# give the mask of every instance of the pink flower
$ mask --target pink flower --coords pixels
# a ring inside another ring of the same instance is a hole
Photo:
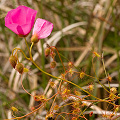
[[[22,6],[17,7],[16,9],[12,9],[12,10],[8,12],[5,18],[5,26],[7,27],[20,36],[24,36],[23,37],[28,35],[32,28],[34,24],[35,16],[36,18],[37,11],[30,8],[22,5]]]
[[[32,35],[33,35],[31,39],[31,42],[37,43],[39,39],[42,39],[48,37],[50,35],[53,28],[53,24],[43,19],[38,18],[36,21],[34,26]]]

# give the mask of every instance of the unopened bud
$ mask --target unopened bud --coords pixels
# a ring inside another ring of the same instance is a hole
[[[110,91],[111,93],[116,94],[117,93],[117,89],[113,87],[110,89]]]
[[[74,65],[73,64],[72,62],[69,62],[68,65],[70,68]]]
[[[54,88],[56,87],[54,86],[56,86],[54,82],[51,81],[50,84],[51,87]]]
[[[115,95],[112,93],[110,93],[109,97],[111,100],[115,98]]]
[[[51,69],[52,68],[55,68],[56,66],[56,62],[54,61],[53,60],[50,64]]]
[[[89,115],[91,118],[93,114],[93,112],[90,112]]]
[[[85,73],[83,72],[80,73],[80,78],[83,79],[85,75]]]
[[[110,82],[112,81],[112,79],[108,74],[107,80]]]
[[[36,95],[38,96],[34,96],[35,101],[39,101],[42,102],[46,101],[46,97],[43,95]]]
[[[12,111],[17,112],[18,112],[18,109],[15,107],[13,106],[11,107]]]
[[[39,35],[35,34],[31,37],[31,42],[36,43],[39,41],[38,36]]]
[[[45,51],[45,55],[46,57],[50,55],[50,48],[46,48]]]
[[[63,95],[66,94],[64,95],[69,95],[70,94],[70,90],[69,89],[65,89],[62,93]]]
[[[10,56],[9,59],[9,61],[13,68],[15,68],[15,67],[17,63],[17,57],[14,56]]]
[[[89,85],[88,89],[90,90],[88,91],[93,91],[94,87],[94,85]]]
[[[24,71],[24,67],[22,63],[18,63],[16,66],[16,69],[21,75]]]
[[[55,105],[54,109],[57,110],[59,109],[59,106],[57,105]]]

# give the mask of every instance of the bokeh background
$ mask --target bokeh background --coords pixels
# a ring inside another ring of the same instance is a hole
[[[79,71],[83,71],[88,74],[93,76],[97,76],[100,78],[106,78],[105,74],[101,60],[95,58],[94,63],[96,75],[94,72],[92,64],[93,55],[93,51],[97,51],[100,55],[103,54],[106,69],[108,74],[112,77],[112,81],[110,85],[117,88],[119,94],[120,92],[120,87],[119,89],[120,79],[120,22],[120,0],[0,0],[0,119],[11,118],[11,106],[16,106],[19,110],[19,112],[14,114],[23,115],[29,112],[32,107],[36,104],[32,96],[31,97],[22,89],[20,79],[20,74],[12,68],[9,62],[9,57],[11,54],[13,48],[17,47],[21,48],[28,56],[28,52],[23,38],[19,38],[17,35],[7,28],[5,27],[5,23],[4,19],[8,11],[15,8],[20,5],[24,5],[29,7],[38,11],[36,18],[42,18],[48,20],[54,24],[54,28],[51,35],[45,39],[50,46],[56,46],[60,53],[64,55],[69,61],[72,61]],[[19,58],[30,71],[30,72],[23,75],[23,84],[26,89],[33,95],[38,94],[43,94],[46,87],[50,79],[50,77],[43,74],[33,65],[29,62],[19,53]],[[50,69],[50,63],[51,59],[44,56],[45,41],[41,40],[39,43],[34,46],[32,51],[33,57],[37,64],[44,70],[58,77],[63,71],[62,64],[61,64],[58,56],[56,56],[57,67],[54,69]],[[79,77],[72,80],[77,84],[85,89],[86,89],[89,84],[94,84],[95,87],[93,93],[96,96],[102,98],[108,97],[108,95],[101,86],[97,83],[95,79],[82,78],[82,81]],[[44,116],[49,110],[50,105],[48,105],[46,110],[42,110],[37,113],[32,115],[29,118],[23,118],[27,120],[29,119],[33,120],[33,118],[37,120],[41,117],[38,115]],[[103,112],[97,113],[99,112],[95,109],[92,110],[97,114],[91,118],[88,115],[88,119],[102,119],[100,115]],[[106,110],[106,108],[111,109],[106,103],[100,103],[96,106],[103,110]],[[46,93],[47,98],[48,97],[55,93],[55,89],[49,88]],[[67,68],[68,61],[66,59],[62,58],[64,64]],[[27,38],[28,43],[30,44],[31,32]],[[106,80],[104,80],[100,83],[108,85]],[[71,90],[73,90],[75,86],[71,86]],[[119,101],[116,101],[116,104],[119,104]],[[69,106],[66,111],[70,110]],[[70,120],[70,117],[66,118],[66,119]],[[58,84],[57,80],[54,81]],[[57,118],[60,120],[63,118]]]

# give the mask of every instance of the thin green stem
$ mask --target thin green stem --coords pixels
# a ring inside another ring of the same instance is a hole
[[[12,51],[12,55],[13,55],[14,50],[19,50],[24,56],[27,60],[29,60],[31,59],[27,57],[23,51],[19,48],[14,48]]]
[[[44,43],[43,39],[40,40],[41,44],[41,50],[42,48],[41,60],[42,68],[45,72],[45,58],[43,45]],[[44,89],[47,83],[45,74],[42,74],[42,81],[43,79],[42,85]]]
[[[96,74],[94,65],[93,61],[94,57],[92,60],[93,69],[96,76],[95,78],[104,89],[106,91],[109,93],[110,93],[103,85],[102,83],[101,85],[101,81],[100,83],[99,79]]]
[[[108,102],[110,104],[116,105],[115,104],[108,101],[106,101],[102,99],[96,97],[87,91],[82,88],[76,84],[72,82],[62,78],[54,76],[44,71],[32,60],[30,61],[42,72],[47,75],[52,77],[56,79],[60,79],[75,86],[79,88],[80,89],[94,98],[103,102]]]
[[[32,42],[30,49],[30,59],[33,60],[32,55],[32,48],[34,44],[34,42]]]
[[[27,48],[29,52],[30,55],[30,52],[29,47],[27,42],[26,37],[24,37]]]
[[[108,77],[105,66],[103,57],[103,53],[102,55],[102,59],[103,67],[105,72],[106,78]],[[108,80],[109,90],[110,88],[110,84]]]

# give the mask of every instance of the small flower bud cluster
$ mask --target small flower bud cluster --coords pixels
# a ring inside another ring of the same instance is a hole
[[[16,107],[12,106],[11,109],[13,112],[18,112],[18,109]]]
[[[80,73],[80,78],[83,79],[85,75],[85,73],[83,72]]]
[[[36,95],[38,96],[34,96],[35,101],[45,102],[46,100],[45,96],[43,95]]]
[[[94,88],[94,85],[89,85],[88,88],[89,91],[92,92]]]
[[[115,98],[117,96],[115,94],[117,93],[117,89],[113,87],[110,89],[109,99],[110,97],[111,100]]]
[[[63,100],[66,100],[68,97],[70,93],[70,90],[66,88],[65,88],[62,93],[61,95]]]
[[[56,104],[54,107],[54,110],[58,110],[59,108],[58,104],[57,106]]]
[[[53,60],[50,64],[51,69],[52,68],[55,68],[56,66],[56,61],[54,60],[56,53],[55,55],[54,48],[51,48],[49,47],[45,49],[45,55],[46,57],[51,56]]]
[[[110,82],[112,81],[112,80],[111,76],[108,75],[107,79],[109,83]]]
[[[114,87],[113,86],[110,90],[110,93],[116,94],[117,93],[117,89]]]
[[[100,58],[100,55],[96,52],[94,50],[93,54],[97,57]]]
[[[73,63],[72,62],[68,62],[68,67],[71,68],[73,67]]]
[[[51,87],[54,88],[56,87],[55,83],[51,81],[50,84]]]

